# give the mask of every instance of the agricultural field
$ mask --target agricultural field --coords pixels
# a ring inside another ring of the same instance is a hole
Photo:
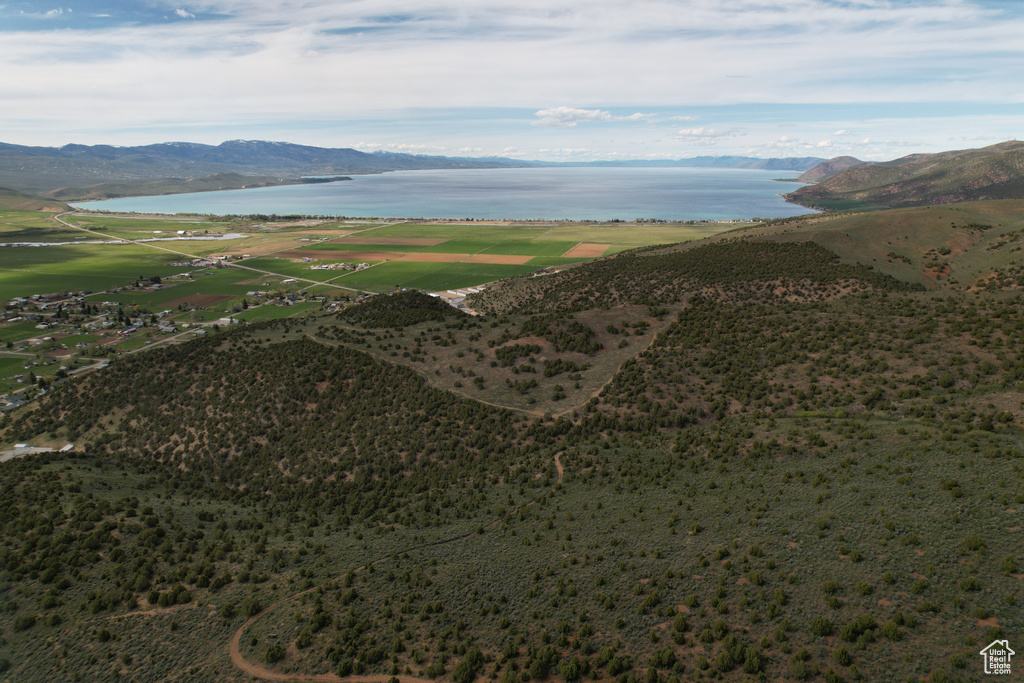
[[[227,232],[228,223],[223,221],[213,221],[200,218],[183,218],[136,216],[122,216],[78,213],[68,216],[64,219],[79,227],[94,232],[112,235],[122,239],[130,240],[172,238],[181,230],[203,234],[211,233],[215,234]]]
[[[61,242],[88,239],[88,235],[84,234],[80,231],[67,228],[50,219],[51,214],[34,211],[18,211],[0,210],[0,243],[37,242]]]
[[[639,246],[694,239],[715,230],[704,226],[649,226],[617,225],[569,226],[562,224],[449,224],[430,223],[388,225],[278,253],[279,257],[297,260],[309,257],[314,263],[367,262],[376,264],[371,270],[343,275],[331,281],[349,287],[378,292],[400,287],[440,290],[473,286],[528,273],[544,268],[564,266]]]
[[[0,248],[0,300],[8,301],[13,298],[41,293],[90,290],[96,292],[125,285],[141,275],[154,275],[164,277],[180,272],[182,268],[171,265],[178,257],[133,244],[79,245],[32,247]]]

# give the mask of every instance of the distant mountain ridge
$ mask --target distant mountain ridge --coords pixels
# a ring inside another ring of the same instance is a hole
[[[170,179],[187,180],[218,174],[233,173],[245,175],[289,177],[377,173],[388,171],[448,168],[486,168],[528,166],[533,164],[510,159],[488,158],[458,158],[389,153],[367,153],[347,148],[323,148],[280,142],[233,140],[215,146],[197,143],[174,142],[128,147],[71,144],[60,147],[32,147],[0,143],[0,185],[23,191],[48,193],[61,188],[90,186],[105,183],[139,183]]]
[[[24,146],[0,142],[0,185],[19,191],[69,198],[131,193],[131,185],[151,185],[157,181],[187,182],[213,175],[229,174],[278,178],[282,182],[304,176],[365,174],[401,170],[476,168],[515,168],[549,166],[659,166],[724,167],[797,171],[806,170],[825,160],[814,157],[776,159],[730,156],[651,161],[639,160],[584,162],[548,162],[519,160],[501,157],[446,157],[384,152],[368,153],[349,148],[324,148],[283,142],[232,140],[216,145],[185,142],[169,142],[138,146],[127,146],[67,144],[61,147]]]
[[[700,156],[673,160],[613,160],[562,164],[578,166],[625,167],[687,167],[732,168],[789,171],[805,171],[827,162],[824,158],[816,157],[763,158],[740,156]]]
[[[874,208],[894,208],[990,199],[1024,199],[1024,142],[1009,141],[978,149],[956,150],[930,154],[914,154],[891,161],[856,165],[827,177],[816,184],[800,188],[785,196],[789,201],[815,208],[857,209]]]

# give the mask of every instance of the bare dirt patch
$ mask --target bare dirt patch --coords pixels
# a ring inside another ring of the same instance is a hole
[[[581,243],[563,253],[563,257],[578,258],[589,258],[601,256],[606,250],[612,246],[611,244]]]
[[[168,306],[176,307],[180,305],[189,305],[199,307],[206,307],[218,304],[233,299],[233,295],[201,294],[194,294],[167,302],[163,305]]]
[[[534,257],[530,256],[505,255],[474,254],[463,260],[464,263],[521,265],[526,263]]]
[[[466,258],[468,254],[430,253],[410,253],[403,254],[394,259],[398,261],[433,263],[452,263],[461,261]]]
[[[446,238],[386,238],[369,236],[367,237],[346,237],[332,242],[338,244],[354,244],[367,245],[371,244],[390,245],[421,246],[435,246],[450,241]]]

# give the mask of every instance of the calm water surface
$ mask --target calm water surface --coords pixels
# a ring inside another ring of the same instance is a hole
[[[678,220],[706,220],[760,217],[777,218],[810,213],[809,209],[786,203],[778,194],[794,190],[798,184],[774,182],[773,178],[797,175],[791,172],[733,169],[693,168],[561,168],[539,168],[403,171],[352,177],[351,181],[148,197],[124,198],[75,204],[79,208],[150,213],[321,215],[367,217],[514,219],[632,220],[639,218]]]

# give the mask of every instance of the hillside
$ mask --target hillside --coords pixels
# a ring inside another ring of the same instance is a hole
[[[584,310],[594,308],[610,308],[632,304],[661,306],[679,303],[694,294],[710,294],[726,299],[757,300],[814,299],[831,297],[848,288],[913,289],[918,287],[874,272],[867,265],[841,264],[836,254],[811,241],[797,243],[741,241],[733,243],[717,243],[637,249],[542,277],[523,276],[507,280],[469,297],[469,303],[478,310],[492,313]]]
[[[798,177],[799,182],[816,183],[850,168],[858,167],[867,163],[853,157],[847,156],[840,156],[820,163],[805,172]]]
[[[652,247],[490,286],[472,302],[485,316],[463,316],[414,291],[372,298],[339,312],[236,326],[187,343],[119,358],[108,367],[56,386],[36,404],[0,420],[3,443],[77,444],[78,450],[0,462],[0,605],[0,672],[14,680],[343,680],[424,682],[638,680],[972,680],[981,676],[978,650],[1021,629],[1024,344],[1022,283],[969,284],[964,272],[1015,260],[1024,226],[1022,202],[994,201],[840,216],[806,216],[734,231],[700,242]],[[921,281],[926,247],[950,258],[958,276]],[[877,260],[878,249],[893,251],[892,262]]]
[[[69,206],[60,201],[31,195],[0,187],[0,210],[29,211],[64,211],[69,210]]]
[[[1024,197],[1024,142],[1011,141],[980,149],[950,151],[934,154],[917,154],[888,162],[862,164],[832,175],[814,185],[801,188],[785,196],[790,201],[813,208],[844,210],[848,209],[889,208],[930,205],[989,199],[1016,199]]]

